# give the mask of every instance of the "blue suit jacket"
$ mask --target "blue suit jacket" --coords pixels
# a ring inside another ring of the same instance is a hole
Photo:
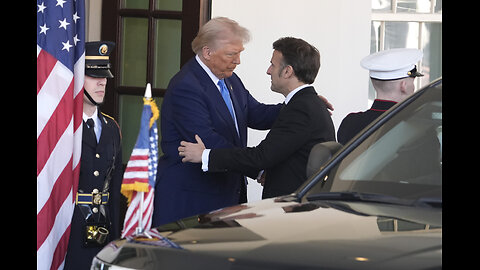
[[[236,172],[209,173],[201,171],[201,164],[182,163],[181,158],[178,154],[178,148],[182,140],[195,142],[194,134],[198,134],[202,139],[206,147],[210,149],[236,147],[245,147],[247,142],[247,127],[263,130],[270,129],[278,114],[282,104],[272,105],[263,104],[255,100],[245,88],[239,77],[235,73],[225,81],[230,93],[236,116],[239,131],[238,135],[233,121],[218,89],[207,74],[198,63],[194,57],[170,80],[161,108],[161,145],[164,155],[160,158],[156,183],[154,203],[153,225],[155,226],[197,214],[232,205],[238,204],[241,185],[244,185],[244,176]]]

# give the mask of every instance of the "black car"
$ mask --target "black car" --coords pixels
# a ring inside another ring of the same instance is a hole
[[[442,265],[442,80],[438,79],[403,102],[396,105],[367,127],[343,147],[334,142],[319,144],[312,149],[307,170],[311,177],[293,194],[225,208],[208,213],[184,219],[152,229],[141,234],[110,242],[93,260],[91,269],[440,269]]]

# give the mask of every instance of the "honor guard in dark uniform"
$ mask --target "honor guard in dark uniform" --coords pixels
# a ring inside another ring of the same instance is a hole
[[[85,74],[83,108],[83,124],[82,147],[78,191],[76,195],[75,207],[70,230],[70,234],[64,269],[90,269],[93,257],[110,241],[120,237],[120,190],[122,179],[121,133],[117,122],[111,117],[101,112],[98,106],[103,103],[107,78],[113,78],[110,69],[109,56],[115,44],[111,42],[98,41],[100,42],[86,42],[85,47]]]
[[[416,63],[423,57],[422,51],[416,49],[400,48],[395,49],[385,50],[370,55],[361,60],[361,66],[369,71],[370,78],[377,95],[370,109],[363,112],[350,113],[342,120],[337,133],[338,142],[344,145],[364,128],[378,117],[397,103],[404,100],[414,92],[414,79],[419,76],[424,76],[417,71]]]

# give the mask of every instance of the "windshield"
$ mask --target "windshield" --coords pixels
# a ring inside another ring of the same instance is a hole
[[[416,200],[422,198],[441,199],[442,177],[442,90],[441,84],[417,94],[417,98],[392,117],[360,144],[331,170],[326,177],[327,181],[320,181],[307,194],[313,194],[321,192],[353,192],[388,195],[403,199]]]

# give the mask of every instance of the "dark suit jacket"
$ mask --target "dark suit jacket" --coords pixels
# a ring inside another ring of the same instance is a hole
[[[247,140],[247,127],[264,130],[269,129],[278,115],[281,105],[267,105],[260,103],[253,98],[245,88],[241,80],[235,73],[225,80],[231,96],[237,119],[239,131],[238,135],[233,121],[217,87],[196,60],[192,57],[170,81],[161,108],[161,147],[164,154],[159,161],[155,192],[154,203],[153,225],[159,225],[193,215],[232,205],[238,204],[241,185],[245,185],[244,175],[236,172],[204,173],[201,169],[201,164],[182,163],[177,151],[181,140],[195,142],[194,134],[198,134],[208,148],[216,148],[245,147]]]
[[[82,147],[78,188],[78,193],[90,193],[95,189],[102,191],[105,178],[108,170],[113,164],[113,157],[115,154],[115,169],[110,181],[109,196],[106,212],[110,219],[111,225],[109,229],[110,233],[105,245],[109,242],[120,237],[120,230],[123,225],[123,220],[120,222],[120,191],[123,175],[121,145],[121,135],[118,125],[113,118],[106,116],[99,111],[98,116],[102,123],[102,130],[99,142],[97,144],[94,137],[88,131],[88,127],[83,121],[82,143]],[[76,204],[73,214],[67,253],[65,263],[65,269],[89,269],[93,257],[104,247],[84,247],[85,231],[86,224],[84,215]],[[97,219],[100,212],[91,214],[90,220]],[[94,173],[98,170],[98,174]]]
[[[296,93],[285,107],[281,110],[279,115],[265,139],[257,147],[226,149],[212,149],[209,156],[209,171],[240,171],[254,179],[260,169],[266,169],[266,178],[262,198],[268,198],[288,194],[295,191],[306,179],[306,166],[311,148],[318,143],[328,141],[335,141],[335,135],[334,126],[325,104],[317,95],[313,87],[307,87]]]
[[[337,134],[338,142],[343,145],[344,145],[351,139],[382,114],[397,103],[393,101],[376,99],[369,110],[362,112],[351,113],[346,116],[342,121],[339,127]]]

